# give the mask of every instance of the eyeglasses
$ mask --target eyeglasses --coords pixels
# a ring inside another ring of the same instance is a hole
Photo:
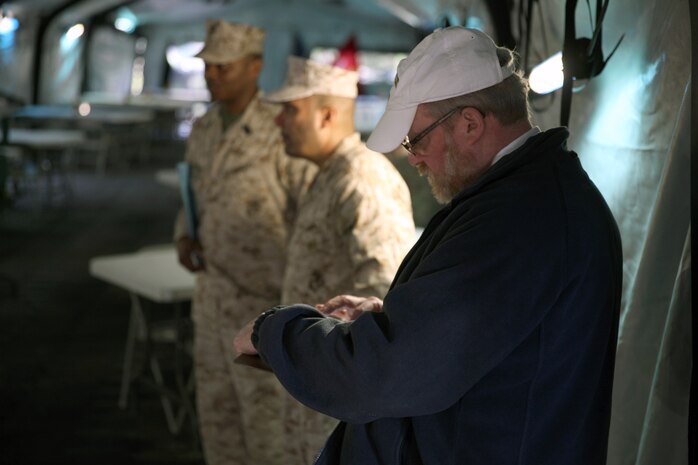
[[[438,126],[444,122],[451,116],[464,107],[455,107],[446,113],[426,128],[416,135],[411,142],[410,138],[406,135],[401,145],[411,154],[416,155],[413,151],[414,146],[430,132]]]

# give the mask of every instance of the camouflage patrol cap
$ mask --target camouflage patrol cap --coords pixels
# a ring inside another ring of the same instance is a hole
[[[261,29],[250,25],[239,23],[232,23],[221,20],[208,20],[206,23],[206,39],[204,47],[196,56],[209,63],[216,64],[226,64],[248,55],[262,55],[264,44],[265,32]]]
[[[326,95],[351,98],[356,98],[358,91],[357,85],[358,81],[358,73],[333,66],[322,64],[291,55],[288,59],[288,70],[284,84],[279,88],[266,96],[265,100],[278,103],[305,98],[314,95]]]

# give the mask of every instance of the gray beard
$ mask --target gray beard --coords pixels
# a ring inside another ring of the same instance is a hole
[[[438,179],[426,165],[418,165],[417,170],[421,177],[426,177],[431,187],[432,193],[436,200],[441,204],[447,204],[465,187],[464,183],[457,174],[457,170],[454,163],[454,158],[450,152],[447,156],[445,166],[445,174]]]

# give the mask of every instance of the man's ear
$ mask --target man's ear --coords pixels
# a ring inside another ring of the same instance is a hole
[[[328,105],[322,105],[319,110],[321,119],[320,123],[323,128],[331,124],[335,123],[338,116],[337,110],[334,106]]]
[[[257,79],[261,73],[263,65],[263,60],[259,57],[255,56],[250,58],[250,60],[248,69],[251,74]]]
[[[479,140],[484,132],[485,126],[485,117],[478,109],[471,107],[466,107],[461,110],[459,115],[461,119],[460,124],[461,127],[460,131],[471,143]]]

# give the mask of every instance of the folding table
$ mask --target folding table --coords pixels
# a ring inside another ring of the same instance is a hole
[[[193,368],[186,374],[180,358],[185,342],[181,328],[182,319],[181,306],[192,298],[195,285],[195,276],[178,263],[175,248],[171,245],[145,248],[134,253],[95,257],[90,260],[89,267],[91,275],[124,289],[129,293],[131,302],[129,323],[126,341],[120,392],[118,404],[120,408],[126,409],[131,383],[139,374],[132,374],[137,341],[146,341],[146,352],[151,374],[160,397],[169,430],[174,434],[178,433],[187,415],[195,427],[196,421],[195,410],[190,398],[194,388]],[[173,390],[165,384],[157,354],[150,348],[151,342],[163,342],[163,339],[175,345],[175,368],[176,386]],[[174,305],[174,330],[167,332],[159,331],[148,319],[148,314],[144,309],[144,305],[147,301]],[[173,400],[179,404],[177,408],[173,408]]]

